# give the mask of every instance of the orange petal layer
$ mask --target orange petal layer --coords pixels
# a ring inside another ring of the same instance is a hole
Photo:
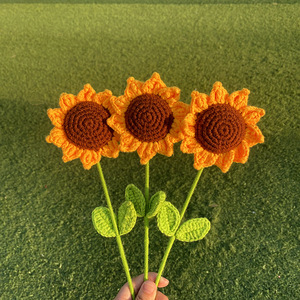
[[[180,89],[177,87],[164,87],[166,88],[162,88],[158,91],[158,95],[162,97],[162,99],[166,100],[169,104],[171,106],[175,103],[180,99]]]
[[[207,151],[206,150],[202,150],[202,151],[195,153],[194,154],[194,168],[196,168],[198,170],[202,168],[209,167],[213,165],[216,161],[218,157],[218,155]]]
[[[171,142],[175,143],[183,139],[184,136],[183,131],[183,123],[184,119],[189,111],[189,105],[182,102],[176,102],[172,108],[173,115],[174,119],[172,126],[170,130]]]
[[[63,112],[65,113],[77,104],[78,101],[77,100],[75,96],[71,94],[63,93],[60,97],[59,104]]]
[[[101,155],[107,157],[113,158],[117,158],[119,154],[119,145],[118,141],[114,136],[112,140],[108,142],[108,144],[104,146],[101,150]]]
[[[209,96],[205,94],[201,93],[200,93],[197,91],[193,91],[191,95],[192,98],[191,103],[190,112],[194,114],[202,111],[208,108]]]
[[[125,152],[132,152],[136,151],[141,144],[142,142],[136,139],[133,135],[128,132],[126,132],[122,134],[120,140],[120,151]]]
[[[67,162],[75,159],[81,156],[83,149],[80,149],[78,148],[74,145],[70,143],[66,144],[65,143],[62,147],[63,152],[63,156],[62,158],[64,162]]]
[[[248,98],[248,94],[249,96],[250,92],[248,89],[244,89],[240,91],[237,91],[231,94],[228,99],[228,103],[232,106],[238,110],[246,106],[247,106]]]
[[[244,139],[250,147],[251,147],[259,143],[263,143],[264,141],[264,137],[261,132],[259,128],[255,125],[247,125]]]
[[[124,117],[123,115],[115,114],[114,114],[109,118],[107,120],[107,124],[117,132],[117,133],[122,134],[126,132],[125,122]]]
[[[65,115],[61,109],[48,109],[47,112],[48,116],[50,119],[53,125],[58,128],[63,128],[63,123]]]
[[[204,166],[204,167],[208,167],[214,165],[216,161],[217,160],[219,155],[217,154],[216,154],[209,152],[208,156],[207,156],[205,161],[203,162]]]
[[[111,91],[106,89],[105,91],[97,93],[93,98],[93,102],[94,101],[99,104],[104,106],[105,108],[109,108],[107,107],[110,103],[110,98],[112,97],[112,93]]]
[[[196,115],[191,113],[189,113],[185,118],[182,124],[182,130],[184,135],[194,137],[195,135],[195,127],[194,127],[196,123]]]
[[[172,110],[174,118],[179,120],[182,121],[186,116],[189,113],[190,107],[191,106],[187,104],[182,102],[177,102],[173,105]]]
[[[116,113],[120,115],[125,112],[127,108],[130,103],[130,99],[129,98],[125,96],[121,96],[117,97],[113,96],[111,99],[111,102],[114,109]]]
[[[254,125],[259,121],[261,117],[265,115],[265,111],[263,109],[254,107],[252,106],[247,106],[240,109],[240,111],[242,114],[246,123],[247,124]]]
[[[198,170],[204,167],[204,163],[209,153],[206,151],[204,150],[200,152],[194,154],[194,168]]]
[[[136,80],[132,77],[131,77],[127,79],[127,86],[124,92],[124,94],[127,98],[132,99],[142,94],[142,90],[143,82]]]
[[[82,163],[84,168],[88,170],[89,169],[94,165],[98,163],[101,159],[101,156],[100,151],[96,152],[92,150],[83,150],[83,152],[81,156],[80,155],[80,159]]]
[[[154,157],[157,152],[155,151],[154,147],[154,143],[143,142],[139,147],[138,146],[137,152],[140,157],[140,163],[144,165],[147,164],[150,159]]]
[[[215,83],[214,83],[212,91],[211,91],[208,103],[209,105],[219,103],[219,104],[223,104],[227,101],[228,95],[228,94],[227,90],[223,87],[221,82],[217,82]]]
[[[234,162],[241,163],[246,163],[247,159],[248,160],[250,149],[246,141],[243,140],[241,144],[235,149],[235,153]]]
[[[226,173],[228,171],[234,160],[235,154],[235,150],[231,150],[231,151],[219,155],[215,163],[222,171],[224,173]]]
[[[157,152],[161,154],[169,157],[173,155],[173,143],[167,138],[164,139],[158,142],[158,144],[159,148],[158,148]]]
[[[185,137],[182,142],[180,148],[183,153],[194,153],[198,152],[203,151],[203,149],[199,143],[198,143],[194,137]]]
[[[77,96],[78,101],[92,101],[96,94],[95,90],[92,88],[90,84],[85,84],[83,90],[80,91]]]
[[[52,129],[49,136],[47,136],[46,140],[48,143],[52,143],[58,147],[62,147],[63,144],[68,143],[67,138],[63,130],[59,128],[56,127]]]
[[[152,93],[156,94],[160,91],[159,90],[166,87],[165,83],[162,81],[159,74],[155,72],[156,73],[153,73],[152,77],[146,81],[143,85],[142,89],[143,93]]]

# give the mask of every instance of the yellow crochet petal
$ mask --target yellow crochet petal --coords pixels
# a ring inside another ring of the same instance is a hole
[[[108,108],[107,105],[110,104],[110,101],[109,101],[112,96],[112,92],[111,91],[106,89],[105,91],[97,93],[97,94],[92,97],[93,101],[99,104],[105,106],[103,107]],[[106,105],[103,104],[105,103]]]
[[[117,133],[122,134],[126,132],[126,128],[124,116],[122,115],[114,114],[109,118],[107,120],[107,124],[117,132]]]
[[[240,112],[241,112],[246,124],[253,125],[254,125],[259,121],[261,117],[265,115],[265,111],[263,109],[251,106],[247,106],[242,108],[241,107]]]
[[[92,101],[96,94],[95,90],[92,88],[90,84],[85,84],[83,90],[80,91],[77,96],[78,101],[82,102],[83,101]]]
[[[234,160],[235,154],[235,150],[232,150],[226,153],[223,153],[218,156],[218,158],[215,163],[221,170],[224,174],[225,173],[228,171]]]
[[[134,77],[131,77],[127,79],[127,86],[124,92],[124,96],[125,96],[130,99],[136,98],[138,96],[142,94],[142,90],[143,82],[139,81],[134,79]]]
[[[125,152],[132,152],[136,151],[139,146],[140,146],[142,142],[137,139],[131,134],[128,132],[126,132],[122,134],[120,138],[120,151]]]
[[[62,93],[60,97],[59,104],[63,112],[65,113],[77,104],[78,102],[77,98],[73,95],[72,94]]]
[[[264,141],[264,137],[261,132],[259,128],[255,125],[247,125],[244,139],[250,147],[251,147],[259,143],[263,143]]]
[[[208,154],[205,160],[204,162],[203,160],[203,167],[209,167],[215,164],[216,160],[218,159],[219,155],[214,153],[208,152]]]
[[[173,105],[172,110],[174,118],[179,120],[180,121],[181,121],[186,117],[189,112],[190,108],[190,105],[187,104],[182,102],[177,102]]]
[[[157,152],[161,154],[169,157],[173,155],[173,144],[170,140],[165,138],[165,139],[159,141],[158,144],[159,148],[158,148]]]
[[[183,153],[193,153],[200,152],[204,150],[194,137],[188,137],[188,136],[184,138],[181,144],[180,148]]]
[[[248,89],[244,89],[240,91],[237,91],[231,94],[228,98],[228,104],[229,104],[238,110],[246,106],[247,106],[248,98],[248,94],[249,96],[250,92]]]
[[[75,159],[80,157],[83,151],[83,149],[80,149],[74,145],[70,143],[66,144],[65,144],[62,146],[63,156],[62,158],[64,162],[67,162]]]
[[[250,149],[246,141],[243,140],[241,144],[235,149],[235,153],[234,162],[241,163],[245,164],[248,159],[250,150]]]
[[[118,97],[112,96],[111,101],[112,106],[116,113],[120,115],[125,113],[129,104],[130,104],[130,99],[127,97],[123,95]]]
[[[101,159],[101,156],[100,151],[96,152],[97,151],[89,150],[85,149],[80,157],[80,159],[82,163],[84,168],[88,170],[89,169],[94,165],[98,163]]]
[[[190,112],[194,114],[202,111],[208,108],[209,96],[205,94],[201,93],[200,93],[197,91],[193,91],[191,94],[192,99],[191,101]]]
[[[204,163],[206,159],[209,154],[208,151],[204,150],[199,152],[198,152],[194,154],[194,168],[198,170],[206,166],[205,165]]]
[[[157,152],[155,150],[153,146],[154,146],[152,142],[144,142],[138,147],[137,152],[140,157],[140,163],[144,165],[147,164],[150,159],[154,157]]]
[[[155,72],[150,79],[147,80],[143,85],[142,89],[143,93],[147,93],[152,94],[150,93],[157,94],[161,89],[166,87],[165,83],[162,81],[159,74]]]
[[[52,143],[58,147],[61,147],[64,143],[68,143],[67,138],[64,131],[61,129],[56,127],[52,129],[49,136],[47,136],[46,140],[48,143]]]
[[[183,121],[182,126],[182,131],[185,136],[195,137],[195,133],[196,115],[191,113],[190,113],[189,112]]]
[[[209,105],[218,103],[219,104],[223,104],[227,101],[228,95],[228,94],[227,90],[223,87],[221,82],[216,82],[215,84],[214,82],[213,88],[210,94],[210,96],[208,102]]]
[[[119,154],[119,144],[116,138],[113,138],[112,140],[108,142],[108,144],[104,146],[101,150],[101,155],[107,157],[113,158],[117,158]]]
[[[50,119],[53,125],[58,128],[63,128],[63,123],[65,115],[61,109],[48,109],[47,112],[48,116]]]
[[[180,98],[180,89],[177,87],[167,87],[163,88],[162,87],[159,91],[158,89],[158,95],[161,96],[162,99],[169,101],[169,104],[172,105],[177,102]],[[170,101],[171,100],[173,101]]]

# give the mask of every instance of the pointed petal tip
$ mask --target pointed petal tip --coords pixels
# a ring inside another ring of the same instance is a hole
[[[221,82],[220,81],[216,81],[213,85],[213,88],[222,87],[223,86]]]
[[[248,88],[243,88],[241,91],[242,94],[246,95],[246,96],[250,94],[250,90],[246,89]]]
[[[84,89],[92,89],[92,88],[91,84],[88,83],[84,85]]]
[[[160,79],[161,78],[159,74],[160,73],[154,72],[151,77],[152,78]]]
[[[197,90],[195,90],[191,92],[191,96],[192,98],[195,97],[200,94]]]
[[[135,78],[131,76],[131,77],[128,78],[127,81],[128,84],[136,80],[135,79]]]

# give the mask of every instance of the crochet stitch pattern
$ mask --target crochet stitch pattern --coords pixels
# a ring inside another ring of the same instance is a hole
[[[224,173],[228,171],[233,162],[241,163],[245,163],[248,159],[250,148],[258,143],[264,143],[264,137],[256,124],[265,113],[265,110],[251,106],[247,106],[249,90],[245,89],[235,92],[230,95],[223,87],[221,82],[216,82],[209,96],[205,94],[194,91],[191,93],[192,99],[190,110],[184,120],[182,130],[183,136],[183,140],[181,144],[181,151],[185,153],[194,153],[194,166],[197,170],[214,165],[218,166]]]
[[[173,144],[181,140],[180,134],[181,124],[184,118],[188,112],[189,106],[182,102],[178,101],[180,97],[180,89],[176,87],[167,87],[160,77],[159,73],[153,73],[152,77],[145,82],[141,82],[131,77],[127,79],[127,86],[122,96],[118,97],[112,97],[112,102],[116,113],[111,116],[107,122],[114,130],[120,134],[120,151],[125,152],[132,152],[137,151],[141,164],[145,165],[158,153],[165,155],[169,157],[173,154]]]
[[[63,126],[67,137],[70,142],[82,149],[88,149],[92,150],[97,151],[102,147],[106,145],[112,138],[113,134],[113,130],[107,125],[106,121],[110,116],[109,111],[102,106],[94,102],[85,101],[78,104],[66,113]]]
[[[125,120],[126,126],[129,132],[135,137],[141,141],[146,142],[156,142],[164,138],[169,132],[173,122],[174,118],[171,109],[165,101],[161,97],[157,95],[145,94],[137,97],[132,100],[125,114]]]
[[[195,130],[196,130],[195,135],[196,140],[201,144],[203,148],[211,152],[216,153],[223,153],[229,151],[233,149],[240,144],[244,137],[245,133],[245,124],[244,120],[242,116],[239,112],[229,105],[225,104],[214,104],[202,112],[198,113],[196,121]]]
[[[95,164],[99,162],[102,156],[114,158],[118,157],[119,151],[119,136],[107,123],[107,119],[115,112],[111,102],[112,93],[108,89],[97,94],[89,84],[86,84],[83,90],[79,92],[77,96],[70,94],[63,93],[60,98],[59,105],[60,109],[48,109],[47,113],[54,126],[46,140],[48,143],[52,143],[61,148],[63,152],[63,161],[67,162],[76,158],[80,158],[84,168],[89,169]]]

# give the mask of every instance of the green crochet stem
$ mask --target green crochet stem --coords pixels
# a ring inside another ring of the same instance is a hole
[[[170,237],[166,250],[165,250],[163,258],[159,268],[158,274],[155,282],[157,287],[159,282],[166,264],[166,262],[176,237],[175,238],[176,232],[174,235]],[[196,187],[200,178],[204,168],[203,168],[198,171],[198,172],[191,187],[184,204],[182,210],[180,214],[180,224],[182,220],[189,203]]]
[[[148,268],[149,248],[149,221],[148,217],[145,216],[144,219],[144,226],[145,230],[144,239],[144,252],[145,250],[144,257],[144,281],[148,280]],[[145,195],[146,207],[146,211],[147,211],[149,203],[149,176],[149,161],[146,165],[145,170]]]
[[[125,254],[121,239],[117,225],[116,219],[110,199],[107,187],[105,180],[100,163],[97,163],[97,166],[103,188],[107,203],[107,205],[109,209],[112,221],[114,230],[116,234],[116,239],[118,246],[121,258],[126,275],[129,286],[130,292],[133,300],[135,299],[135,295],[131,277],[130,275],[129,268]]]

